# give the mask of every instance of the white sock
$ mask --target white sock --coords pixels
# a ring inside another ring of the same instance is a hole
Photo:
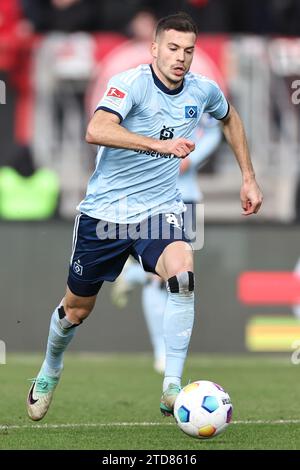
[[[142,300],[143,310],[153,348],[155,360],[165,358],[165,344],[163,332],[163,322],[164,314],[167,298],[167,291],[165,285],[161,288],[161,281],[158,279],[153,279],[151,282],[143,287],[142,296]]]
[[[72,327],[72,323],[68,321],[65,316],[60,320],[58,310],[62,306],[56,308],[52,315],[50,325],[46,354],[40,373],[54,377],[59,377],[63,366],[63,353],[72,339],[76,331],[77,327]]]
[[[167,388],[167,384],[174,383],[181,386],[181,379],[184,365],[190,341],[194,319],[194,292],[189,292],[185,293],[169,293],[164,315],[164,335],[166,347],[166,358],[165,379],[163,383],[163,391]]]

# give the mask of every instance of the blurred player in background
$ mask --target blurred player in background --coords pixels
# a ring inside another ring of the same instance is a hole
[[[154,355],[154,368],[158,373],[163,373],[165,369],[165,344],[163,332],[163,316],[167,299],[167,293],[165,282],[157,276],[146,273],[138,263],[129,258],[121,274],[112,286],[111,294],[113,303],[119,308],[123,308],[127,305],[129,293],[135,286],[142,285],[142,306],[145,319],[149,333]],[[222,138],[222,133],[219,122],[208,114],[204,114],[201,119],[199,127],[196,130],[192,138],[195,143],[196,148],[190,155],[181,162],[177,186],[182,196],[183,200],[190,208],[194,205],[191,216],[196,216],[196,204],[202,200],[202,195],[199,188],[198,181],[198,170],[203,166],[218,147]]]
[[[160,409],[165,416],[173,414],[174,402],[181,388],[181,379],[194,321],[194,296],[193,251],[181,221],[184,205],[176,184],[181,160],[189,155],[196,147],[190,138],[197,127],[203,113],[207,112],[213,117],[223,122],[223,132],[235,155],[242,173],[242,182],[240,195],[243,212],[246,216],[257,213],[262,202],[262,196],[256,181],[241,120],[234,107],[229,104],[218,85],[209,79],[189,72],[192,61],[197,34],[197,27],[189,16],[180,13],[160,19],[152,46],[153,65],[145,64],[112,77],[105,92],[88,126],[86,140],[99,146],[95,170],[89,182],[85,199],[79,205],[80,212],[75,221],[73,243],[66,294],[52,315],[45,360],[28,393],[27,408],[30,419],[41,420],[47,412],[63,369],[63,354],[79,326],[90,314],[95,304],[98,293],[104,281],[113,281],[119,276],[128,257],[132,255],[140,262],[145,270],[161,277],[167,284],[168,298],[164,314],[164,334],[166,341],[166,363]],[[134,237],[139,230],[148,236]]]

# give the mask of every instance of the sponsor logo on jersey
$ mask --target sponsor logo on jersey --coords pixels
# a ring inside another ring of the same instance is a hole
[[[155,158],[169,158],[167,159],[174,158],[178,158],[173,154],[160,153],[156,151],[144,150],[146,151],[138,150],[133,150],[139,154],[143,154],[148,155]],[[163,126],[163,127],[160,132],[160,140],[168,140],[173,138],[174,136],[174,128]]]
[[[197,106],[192,106],[188,105],[190,106],[185,106],[185,118],[197,118],[198,116],[198,110]]]
[[[156,158],[165,158],[170,159],[177,158],[174,154],[170,154],[160,153],[156,151],[152,151],[148,150],[147,151],[139,150],[135,150],[133,151],[139,154],[144,154],[148,156],[150,156]]]
[[[163,126],[162,130],[160,132],[160,140],[165,140],[172,139],[174,135],[174,128],[168,128],[165,126]]]

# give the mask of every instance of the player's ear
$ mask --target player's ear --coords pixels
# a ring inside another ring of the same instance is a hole
[[[157,42],[153,41],[151,45],[151,53],[153,57],[153,58],[157,58],[157,50],[158,46]]]

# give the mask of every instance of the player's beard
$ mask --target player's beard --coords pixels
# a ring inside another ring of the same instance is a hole
[[[181,76],[175,77],[177,76],[172,73],[172,68],[174,68],[174,66],[170,66],[167,71],[163,69],[165,69],[164,67],[160,67],[159,61],[157,61],[157,68],[162,76],[164,78],[166,82],[169,82],[169,85],[167,85],[170,89],[170,86],[174,85],[176,89],[177,88],[182,84],[184,77],[188,70],[184,70],[184,72]]]

